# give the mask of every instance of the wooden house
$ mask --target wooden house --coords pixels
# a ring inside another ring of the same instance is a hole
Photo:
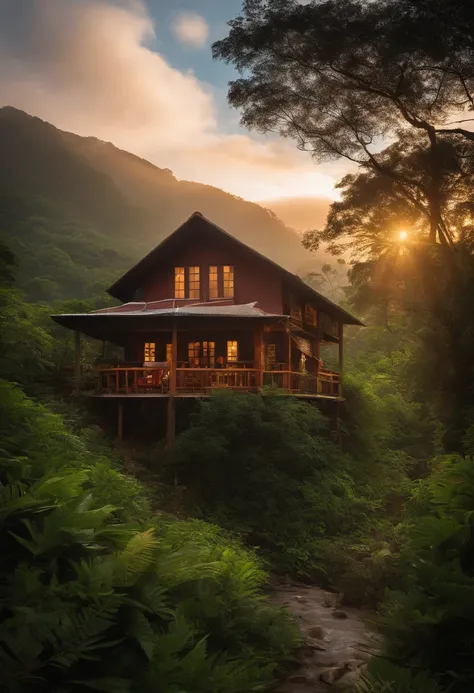
[[[123,304],[87,313],[52,315],[53,320],[76,332],[76,391],[82,390],[80,360],[81,333],[123,347],[123,360],[98,366],[93,396],[113,398],[168,398],[168,441],[172,441],[174,429],[174,398],[179,397],[204,397],[218,387],[265,394],[272,387],[300,397],[342,399],[343,324],[362,325],[360,321],[310,287],[298,277],[238,240],[195,211],[192,216],[111,286],[108,292]],[[320,347],[323,342],[338,344],[339,372],[327,370],[320,360]]]

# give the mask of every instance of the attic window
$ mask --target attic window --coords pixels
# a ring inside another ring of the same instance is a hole
[[[174,298],[185,298],[185,267],[174,267]]]
[[[219,279],[218,266],[209,266],[209,299],[215,299],[219,298]]]
[[[223,266],[223,296],[226,298],[234,298],[234,266]]]
[[[189,298],[197,299],[200,298],[200,270],[199,266],[190,266],[189,269]]]

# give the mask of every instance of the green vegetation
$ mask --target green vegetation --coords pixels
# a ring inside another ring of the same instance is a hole
[[[0,382],[0,410],[2,449],[0,467],[1,614],[0,631],[1,691],[157,691],[248,692],[270,682],[278,663],[288,657],[297,643],[296,629],[287,615],[267,605],[261,591],[266,578],[254,555],[216,527],[198,521],[180,522],[153,514],[138,482],[120,472],[109,457],[90,454],[85,440],[68,432],[59,416],[28,399],[14,385]]]

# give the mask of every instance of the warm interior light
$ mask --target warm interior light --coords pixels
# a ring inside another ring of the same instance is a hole
[[[399,232],[399,240],[402,241],[406,240],[408,235],[407,231],[403,230]]]

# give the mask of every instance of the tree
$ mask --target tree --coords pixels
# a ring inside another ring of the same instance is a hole
[[[321,231],[308,231],[304,237],[304,245],[311,250],[317,250],[321,242],[327,243],[329,252],[336,255],[349,252],[353,261],[373,260],[385,255],[393,256],[399,253],[401,241],[404,247],[422,243],[425,237],[429,216],[429,200],[424,193],[430,182],[430,153],[417,135],[409,141],[398,141],[379,153],[377,157],[385,168],[399,171],[410,183],[402,190],[395,179],[374,168],[367,168],[359,173],[346,175],[337,186],[341,193],[341,199],[333,203],[329,212],[325,229]],[[445,234],[451,241],[471,246],[473,238],[473,206],[471,193],[474,182],[474,145],[466,141],[461,143],[450,137],[441,142],[438,148],[440,167],[438,195],[444,218],[440,222],[443,228],[451,230]]]
[[[393,180],[400,194],[413,203],[419,195],[426,200],[430,243],[452,241],[452,234],[444,220],[441,195],[443,148],[444,139],[462,134],[470,138],[469,131],[447,127],[453,115],[473,106],[474,74],[471,68],[474,53],[470,33],[465,31],[461,41],[463,21],[468,17],[466,1],[456,28],[450,31],[446,11],[438,15],[435,0],[424,0],[421,11],[413,0],[384,0],[367,3],[360,0],[330,0],[302,5],[295,0],[246,0],[241,16],[230,22],[229,36],[213,45],[214,56],[233,63],[244,76],[230,84],[229,103],[243,110],[242,122],[247,127],[296,139],[299,149],[310,151],[320,161],[342,157]],[[415,132],[426,149],[429,175],[424,182],[410,176],[393,161],[389,162],[378,154],[382,142],[395,137],[403,144]],[[432,36],[433,24],[445,32],[434,49],[428,39]]]

